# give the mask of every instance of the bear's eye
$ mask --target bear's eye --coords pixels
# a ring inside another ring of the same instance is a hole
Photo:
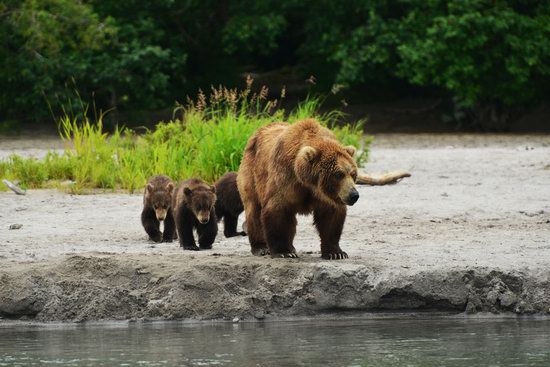
[[[354,182],[357,180],[357,173],[355,172],[353,173],[352,174],[352,178]]]
[[[337,171],[334,175],[335,178],[339,180],[343,179],[345,176],[344,172],[340,171]]]

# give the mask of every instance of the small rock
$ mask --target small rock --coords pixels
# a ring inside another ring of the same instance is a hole
[[[447,197],[450,196],[446,193],[442,193],[441,196],[443,197]]]
[[[239,323],[240,319],[239,317],[234,317],[232,321],[234,323]]]
[[[23,225],[21,224],[13,224],[9,226],[9,229],[12,230],[16,230],[22,228]]]
[[[499,296],[500,304],[504,307],[510,307],[517,303],[517,297],[513,292],[509,291],[508,291]]]

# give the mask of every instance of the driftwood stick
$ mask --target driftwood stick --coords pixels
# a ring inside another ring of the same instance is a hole
[[[2,182],[10,189],[18,195],[25,195],[26,193],[26,191],[17,186],[17,185],[6,179],[3,179]]]
[[[411,175],[410,173],[402,171],[396,171],[394,172],[390,172],[382,175],[378,175],[374,176],[364,174],[357,177],[356,184],[376,186],[377,185],[382,185],[393,184],[398,182],[402,179],[406,177],[410,177]]]

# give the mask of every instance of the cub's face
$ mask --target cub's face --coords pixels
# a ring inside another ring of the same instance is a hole
[[[171,203],[171,195],[166,192],[155,192],[152,196],[152,205],[155,212],[156,217],[159,221],[163,221],[166,217]]]
[[[148,199],[155,212],[157,220],[161,221],[165,220],[171,205],[172,195],[174,187],[173,183],[169,183],[166,188],[160,189],[156,189],[151,185],[147,185],[147,193]]]
[[[355,187],[355,182],[357,178],[357,167],[353,157],[356,149],[352,146],[342,147],[334,143],[316,148],[309,146],[302,147],[298,154],[295,166],[295,172],[299,180],[311,189],[319,198],[328,203],[334,205],[347,205],[351,206],[357,202],[359,195]]]
[[[188,199],[188,207],[190,208],[197,219],[201,224],[205,224],[209,222],[210,218],[210,214],[215,204],[216,198],[215,189],[214,185],[209,187],[210,188],[202,187],[192,190],[186,187],[184,190],[184,192]]]

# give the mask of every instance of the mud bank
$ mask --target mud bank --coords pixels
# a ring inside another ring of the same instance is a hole
[[[215,256],[192,263],[187,255],[150,257],[134,256],[73,256],[60,261],[30,265],[25,269],[4,269],[0,278],[0,313],[7,318],[25,318],[43,321],[54,320],[151,319],[232,319],[236,317],[247,319],[261,319],[285,316],[303,316],[351,311],[438,311],[475,313],[481,311],[497,313],[512,312],[519,314],[550,313],[550,272],[537,273],[474,268],[417,272],[412,270],[380,268],[357,261],[336,264],[323,262],[309,255],[303,260],[283,263],[251,258],[245,264]]]
[[[201,319],[224,318],[269,319],[343,312],[410,311],[481,312],[529,314],[550,314],[550,147],[545,138],[529,136],[475,139],[463,145],[454,137],[388,135],[380,138],[373,149],[368,171],[379,172],[398,168],[411,170],[414,176],[396,185],[383,187],[360,187],[361,199],[350,210],[340,245],[350,256],[349,260],[329,262],[320,259],[318,239],[309,217],[300,217],[295,245],[301,258],[295,259],[256,258],[250,254],[246,238],[225,239],[220,233],[211,251],[182,252],[176,244],[155,244],[147,240],[139,221],[141,195],[111,194],[73,196],[50,190],[29,191],[25,197],[0,192],[0,316],[7,319],[28,319],[44,321],[131,319]],[[23,224],[19,230],[9,230],[10,224]]]

